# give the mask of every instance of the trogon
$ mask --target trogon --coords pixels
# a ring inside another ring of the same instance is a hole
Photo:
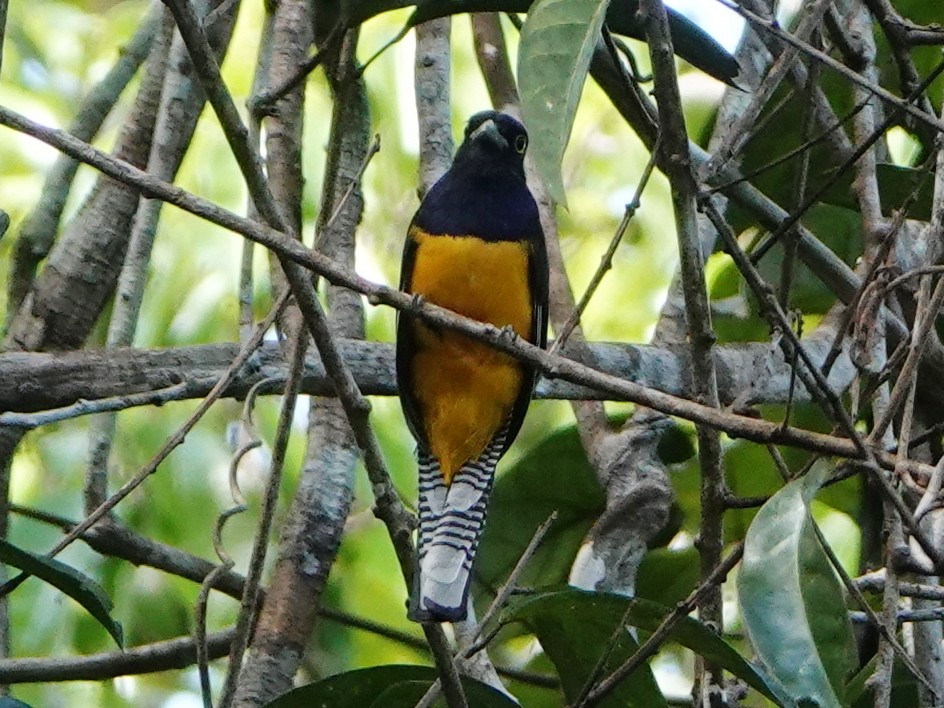
[[[486,509],[497,464],[519,432],[531,398],[536,372],[523,362],[455,331],[434,327],[413,316],[401,314],[398,321],[396,365],[400,399],[409,428],[417,441],[419,477],[419,519],[417,563],[408,616],[417,622],[456,621],[465,618],[473,561],[485,521]],[[546,345],[548,306],[548,267],[544,236],[536,203],[526,184],[523,160],[529,141],[524,127],[513,117],[493,110],[472,115],[450,169],[427,193],[409,227],[402,262],[400,289],[475,320],[514,330],[519,337],[542,347]]]

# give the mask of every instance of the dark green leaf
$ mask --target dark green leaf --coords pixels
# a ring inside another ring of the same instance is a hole
[[[910,218],[921,220],[930,220],[933,196],[933,180],[927,179],[928,171],[884,163],[876,165],[883,212],[889,214],[900,208],[908,201],[912,192],[917,190],[917,197],[908,211]],[[840,176],[823,197],[823,201],[854,210],[859,210],[858,201],[853,190],[854,173],[847,171]]]
[[[869,693],[867,686],[867,682],[874,672],[877,665],[878,659],[878,655],[873,655],[871,659],[851,678],[846,687],[846,692],[850,705],[854,705],[862,699],[867,698]],[[871,705],[871,700],[868,704]]]
[[[795,186],[803,163],[802,152],[808,153],[812,168],[808,176],[806,194],[811,194],[822,186],[824,175],[832,174],[841,164],[828,142],[821,140],[811,143],[811,138],[821,137],[823,131],[814,129],[810,136],[805,132],[806,118],[810,104],[805,95],[799,96],[791,85],[783,84],[776,92],[763,111],[740,158],[741,173],[750,178],[750,182],[785,209],[792,210],[796,207]],[[849,116],[855,103],[848,81],[840,80],[831,72],[824,72],[821,81],[824,90],[832,99],[831,103],[840,118]],[[734,204],[731,214],[731,222],[736,231],[741,231],[756,224],[753,216]]]
[[[545,652],[556,666],[566,698],[571,705],[577,699],[619,624],[627,601],[623,598],[574,590],[563,590],[524,598],[513,603],[502,616],[504,621],[522,621],[534,632]],[[644,666],[631,675],[598,705],[613,707],[657,707],[667,705],[648,666]],[[601,673],[595,677],[597,681],[610,673],[636,650],[637,642],[629,631],[622,629]]]
[[[524,621],[535,633],[543,647],[557,667],[567,698],[573,699],[594,667],[622,619],[627,616],[627,625],[649,632],[653,632],[672,609],[661,604],[638,598],[634,599],[603,593],[594,593],[569,588],[552,590],[514,600],[503,616],[503,621]],[[714,632],[692,617],[684,617],[672,630],[667,639],[688,648],[708,660],[718,664],[772,700],[778,700],[777,690],[759,668],[751,664]],[[615,701],[612,705],[658,705],[644,701],[653,700],[648,690],[651,674],[647,668],[629,677],[614,696],[618,695],[623,704]],[[621,631],[617,647],[606,662],[608,674],[633,653],[637,645],[628,631]]]
[[[609,0],[539,0],[531,8],[521,33],[518,56],[518,75],[522,114],[531,136],[531,156],[552,197],[562,205],[566,205],[566,196],[560,168],[594,49],[598,43]]]
[[[696,549],[690,548],[676,551],[665,548],[655,548],[646,553],[639,567],[636,580],[636,594],[638,598],[650,600],[670,607],[685,599],[696,586],[700,578],[700,570],[699,555]]]
[[[386,708],[390,706],[415,706],[422,698],[430,686],[430,681],[403,681],[392,685],[385,689],[369,704],[369,708]]]
[[[848,265],[853,265],[862,252],[863,242],[862,220],[860,214],[851,210],[822,203],[811,208],[804,217],[803,224]],[[791,307],[799,309],[806,315],[825,314],[836,302],[835,294],[801,261],[797,266],[791,289]],[[760,274],[770,283],[778,283],[783,261],[782,243],[772,249],[759,264]],[[757,303],[752,294],[750,298],[751,303]],[[753,304],[752,310],[757,311],[757,305]]]
[[[413,665],[386,665],[346,672],[292,690],[269,703],[267,708],[412,708],[439,676],[435,668]],[[474,679],[462,677],[463,688],[471,706],[486,708],[507,708],[518,704],[500,692]]]
[[[743,619],[755,651],[771,672],[797,701],[808,699],[824,707],[845,705],[844,685],[855,659],[855,648],[841,586],[816,536],[808,505],[829,470],[816,468],[803,479],[790,483],[767,502],[756,515],[746,537],[744,557],[738,579],[738,591]]]
[[[108,631],[120,648],[123,644],[122,626],[110,616],[112,602],[102,588],[89,577],[77,570],[59,561],[37,555],[21,549],[0,539],[0,561],[26,572],[52,585],[77,602],[84,608]]]
[[[489,516],[478,552],[475,571],[478,591],[485,591],[486,600],[490,600],[495,591],[507,578],[539,526],[556,510],[557,518],[523,574],[520,583],[527,586],[560,584],[566,581],[572,563],[587,532],[603,510],[605,499],[594,472],[586,458],[575,427],[568,427],[547,437],[529,451],[512,467],[499,473],[489,505]]]

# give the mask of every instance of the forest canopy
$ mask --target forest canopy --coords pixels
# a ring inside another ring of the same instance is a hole
[[[931,705],[944,694],[941,621],[942,349],[937,319],[942,302],[942,10],[922,0],[806,0],[778,8],[763,0],[663,4],[657,0],[323,0],[0,2],[0,294],[4,323],[0,382],[0,687],[30,706],[462,705]],[[451,626],[406,619],[417,493],[415,446],[397,400],[393,343],[398,315],[486,342],[541,374],[522,432],[499,466],[473,577],[472,619]],[[519,116],[531,136],[526,169],[549,246],[551,342],[547,351],[398,291],[401,248],[419,200],[448,167],[469,116],[487,107]]]

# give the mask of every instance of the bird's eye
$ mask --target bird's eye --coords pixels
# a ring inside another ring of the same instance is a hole
[[[514,143],[514,147],[517,153],[524,154],[526,150],[528,141],[526,135],[518,135],[515,139]]]

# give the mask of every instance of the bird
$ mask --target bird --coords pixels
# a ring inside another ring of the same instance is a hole
[[[473,561],[484,526],[487,506],[497,465],[518,434],[530,403],[537,372],[524,362],[459,332],[436,327],[402,311],[398,316],[396,362],[398,390],[405,419],[417,443],[418,479],[418,550],[407,617],[416,622],[453,622],[466,619]],[[529,133],[512,115],[490,110],[472,115],[449,170],[428,190],[409,226],[402,259],[400,288],[407,293],[473,319],[512,331],[519,337],[542,348],[546,347],[548,314],[548,260],[538,207],[525,179],[524,161]]]

